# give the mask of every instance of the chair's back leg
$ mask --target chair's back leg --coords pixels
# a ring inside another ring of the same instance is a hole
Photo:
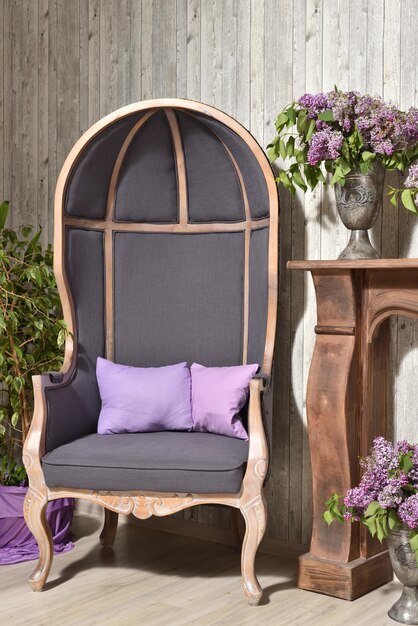
[[[241,561],[241,567],[244,587],[244,591],[248,599],[249,605],[255,605],[259,604],[263,592],[255,574],[255,558],[257,550],[265,531],[267,511],[264,497],[261,495],[254,498],[245,504],[240,509],[244,517],[246,525],[246,530],[242,546]]]
[[[30,488],[26,496],[24,506],[24,514],[25,520],[30,530],[36,539],[39,549],[39,559],[36,567],[29,579],[29,581],[34,591],[41,591],[46,583],[51,567],[54,553],[52,535],[46,517],[46,509],[48,502],[47,498]]]
[[[106,508],[104,510],[104,525],[102,531],[100,535],[100,541],[103,546],[113,546],[116,536],[118,521],[118,514]]]

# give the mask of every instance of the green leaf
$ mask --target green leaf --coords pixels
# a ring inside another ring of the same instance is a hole
[[[271,147],[267,149],[267,155],[269,159],[270,163],[272,163],[277,159],[279,155],[276,152],[275,147]]]
[[[359,165],[360,170],[363,175],[364,175],[371,171],[372,170],[372,166],[367,162],[360,162]]]
[[[299,171],[296,170],[293,174],[292,179],[293,182],[305,192],[307,191],[307,186],[304,181]]]
[[[30,234],[32,231],[32,226],[23,226],[21,230],[22,230],[22,234],[24,238],[27,238]]]
[[[410,543],[411,547],[415,552],[418,551],[418,533],[415,531],[411,531],[410,539]]]
[[[9,201],[4,201],[4,202],[0,204],[0,230],[4,228],[8,216],[9,210]]]
[[[287,174],[283,171],[279,172],[279,177],[275,180],[282,183],[286,189],[292,193],[292,194],[296,193],[293,185],[290,179]]]
[[[365,162],[369,162],[375,160],[376,156],[376,154],[369,151],[364,151],[362,154],[362,160]]]
[[[320,113],[319,112],[318,119],[319,119],[326,122],[330,122],[334,120],[333,114],[332,110],[327,110]]]
[[[331,512],[327,510],[323,514],[323,518],[325,522],[329,525],[334,521],[335,521],[335,519]]]
[[[380,519],[379,518],[375,518],[376,520],[376,531],[377,537],[380,543],[385,539],[387,535],[385,535],[384,529]]]
[[[11,417],[11,423],[13,427],[14,428],[15,428],[18,422],[19,418],[19,414],[16,412],[14,412]]]
[[[61,329],[58,334],[57,337],[57,344],[60,348],[64,345],[66,336],[66,331]]]
[[[401,194],[401,199],[404,206],[410,211],[416,214],[418,214],[418,210],[414,202],[414,195],[415,195],[411,189],[405,189]]]
[[[311,119],[306,135],[306,141],[309,142],[314,132],[316,127],[316,123],[314,119]]]
[[[287,157],[292,157],[294,156],[294,152],[295,138],[292,136],[291,136],[288,141],[286,145],[286,153]]]
[[[307,124],[308,116],[306,112],[301,110],[298,114],[297,121],[297,130],[299,134],[302,134],[306,132],[307,128]]]
[[[390,203],[396,207],[397,207],[398,203],[398,194],[396,193],[395,195],[394,193],[390,199]]]
[[[376,534],[377,529],[376,524],[376,519],[375,517],[371,517],[366,519],[365,519],[363,523],[368,529],[373,538]]]
[[[6,325],[3,313],[0,309],[0,329],[6,330]]]
[[[280,132],[281,128],[288,122],[288,117],[287,113],[283,111],[283,112],[280,113],[276,121],[275,125],[278,132]]]
[[[399,468],[400,468],[402,472],[406,473],[406,474],[412,469],[413,465],[412,458],[413,454],[412,450],[406,454],[401,454],[399,457]]]
[[[391,530],[400,528],[402,525],[394,509],[390,509],[388,515],[388,521],[389,527]]]
[[[279,153],[282,159],[285,160],[287,155],[285,144],[282,138],[280,138],[279,143]]]
[[[372,501],[368,506],[364,514],[366,518],[367,517],[374,515],[380,511],[382,510],[382,508],[379,503],[378,501]]]
[[[287,114],[289,121],[288,126],[291,126],[295,125],[296,121],[296,115],[295,110],[293,106],[290,106],[287,110]]]

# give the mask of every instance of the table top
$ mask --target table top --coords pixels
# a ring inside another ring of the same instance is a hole
[[[399,258],[397,259],[367,259],[345,260],[292,260],[287,262],[287,268],[300,270],[343,269],[372,269],[376,270],[397,269],[418,269],[418,258]]]

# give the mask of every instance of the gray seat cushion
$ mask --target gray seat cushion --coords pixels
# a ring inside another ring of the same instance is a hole
[[[44,456],[42,462],[45,479],[49,487],[75,488],[120,491],[145,491],[211,493],[237,493],[240,489],[248,456],[248,441],[207,433],[181,432],[144,433],[105,435],[91,434],[59,447]]]

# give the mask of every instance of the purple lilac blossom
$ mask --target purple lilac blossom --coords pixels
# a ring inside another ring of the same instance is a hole
[[[402,473],[399,478],[392,478],[388,480],[388,484],[382,489],[378,495],[377,499],[379,503],[382,508],[395,508],[402,503],[403,495],[402,488],[407,485],[409,481],[407,476]]]
[[[298,100],[298,104],[302,107],[307,109],[309,118],[316,119],[319,113],[326,110],[330,108],[329,102],[326,94],[322,93],[314,94],[310,94],[306,93]]]
[[[313,166],[317,165],[320,161],[330,159],[335,160],[340,156],[340,152],[343,140],[343,136],[340,132],[325,128],[327,129],[320,130],[314,133],[309,143],[308,155],[307,155],[309,164]]]
[[[396,454],[406,454],[409,452],[414,450],[414,446],[409,443],[409,442],[405,440],[402,440],[395,443],[394,450]]]
[[[408,176],[405,181],[405,187],[410,188],[418,188],[418,163],[411,165],[408,172]]]
[[[334,91],[327,93],[328,100],[333,113],[333,119],[338,122],[343,131],[348,132],[352,131],[354,126],[354,120],[355,116],[354,111],[354,107],[357,102],[359,96],[358,92],[351,91],[349,92]]]
[[[415,112],[407,114],[400,111],[393,105],[385,102],[378,96],[370,96],[366,95],[359,98],[355,108],[356,122],[357,126],[361,133],[364,143],[365,148],[370,150],[377,154],[387,155],[390,156],[396,151],[403,150],[410,146],[415,142],[414,136]]]
[[[406,113],[405,122],[405,133],[409,140],[413,143],[418,141],[418,108],[411,107]]]
[[[418,527],[418,493],[407,498],[399,507],[397,512],[399,519],[407,525],[410,529],[414,529]]]

